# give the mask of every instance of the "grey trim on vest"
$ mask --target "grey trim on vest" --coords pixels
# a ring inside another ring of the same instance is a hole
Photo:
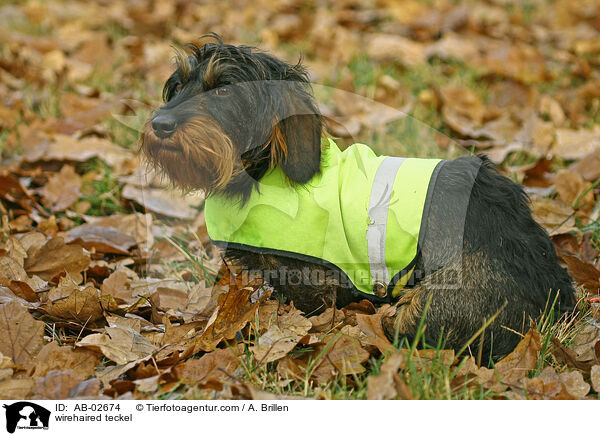
[[[370,223],[367,229],[368,259],[369,257],[370,271],[373,285],[379,283],[387,287],[390,279],[385,260],[386,236],[387,223],[390,200],[396,175],[405,158],[391,157],[386,157],[379,166],[376,173],[371,191],[370,197],[368,214],[370,219]]]

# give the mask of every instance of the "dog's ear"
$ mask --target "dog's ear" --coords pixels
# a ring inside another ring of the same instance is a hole
[[[320,171],[322,123],[321,116],[310,92],[304,88],[304,84],[287,82],[281,91],[279,109],[275,115],[277,123],[273,128],[269,142],[271,147],[271,164],[279,164],[286,175],[292,182],[305,183]]]

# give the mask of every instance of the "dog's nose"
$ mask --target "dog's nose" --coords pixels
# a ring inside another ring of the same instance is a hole
[[[159,115],[154,117],[152,121],[152,127],[157,137],[163,138],[167,138],[171,136],[175,132],[177,125],[176,121],[173,117],[166,115]]]

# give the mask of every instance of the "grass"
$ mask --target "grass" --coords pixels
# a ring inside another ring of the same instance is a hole
[[[127,213],[132,211],[126,209],[121,198],[122,185],[113,177],[111,168],[98,158],[93,158],[83,164],[85,174],[98,174],[94,180],[84,180],[80,202],[86,202],[90,204],[89,209],[84,213],[94,216],[103,216],[121,213]]]
[[[367,399],[367,380],[369,376],[379,374],[386,355],[372,356],[363,365],[366,369],[365,373],[346,376],[338,375],[326,383],[319,383],[312,377],[313,372],[340,334],[339,332],[316,355],[313,347],[298,345],[288,356],[305,362],[305,369],[293,378],[284,380],[277,371],[278,362],[261,363],[255,359],[250,349],[262,331],[256,320],[243,330],[241,343],[245,345],[243,351],[238,357],[240,370],[230,374],[235,378],[232,383],[240,380],[258,389],[280,396],[297,396],[324,399]],[[494,316],[465,344],[462,350],[457,350],[455,359],[449,361],[447,349],[442,339],[432,345],[424,341],[425,326],[424,317],[428,309],[428,301],[414,338],[410,343],[405,337],[397,337],[394,342],[395,347],[405,350],[405,360],[401,376],[411,399],[495,399],[503,396],[478,384],[469,382],[459,372],[471,355],[469,346],[476,350],[481,334],[493,320]],[[570,345],[585,326],[590,313],[589,305],[581,300],[574,314],[558,316],[553,304],[548,304],[548,309],[537,321],[535,325],[540,335],[542,348],[539,354],[538,367],[530,373],[530,377],[538,376],[544,368],[551,366],[559,372],[569,370],[566,366],[558,362],[552,353],[551,339],[556,338],[564,345]],[[170,241],[184,253],[196,269],[197,279],[204,278],[205,267],[202,255],[196,255],[188,249],[189,243],[183,235]],[[180,385],[168,393],[162,394],[161,398],[182,398],[207,399],[207,392],[191,386]],[[485,361],[485,357],[474,355],[475,360],[493,368],[493,361]],[[183,264],[172,264],[174,276]],[[418,350],[428,350],[428,357],[424,359]]]
[[[420,66],[407,69],[392,64],[379,64],[364,56],[356,56],[348,65],[356,92],[371,98],[374,94],[380,77],[387,75],[398,81],[416,100],[411,115],[359,138],[381,153],[425,157],[454,157],[462,152],[459,147],[443,149],[438,143],[438,135],[451,136],[436,108],[417,99],[421,92],[450,84],[459,84],[473,90],[486,102],[488,98],[487,85],[478,71],[461,62],[440,60],[435,58]],[[276,370],[277,362],[261,364],[255,360],[248,347],[240,357],[241,371],[240,378],[258,388],[280,395],[293,395],[332,399],[365,399],[367,394],[367,376],[379,374],[385,356],[371,357],[365,364],[366,372],[359,375],[337,377],[325,384],[317,384],[310,376],[327,349],[327,345],[320,354],[308,360],[305,373],[291,382],[281,379]],[[432,345],[423,343],[423,333],[425,326],[421,324],[412,343],[398,339],[395,344],[408,350],[403,379],[412,397],[424,399],[486,399],[497,395],[478,386],[457,383],[457,373],[464,360],[457,366],[450,365],[444,360],[442,340]],[[125,207],[121,197],[121,185],[114,176],[110,168],[99,159],[92,159],[80,168],[80,172],[97,174],[96,178],[84,181],[82,201],[91,204],[86,214],[100,216],[132,212]],[[588,310],[583,303],[576,317],[559,319],[552,309],[538,321],[537,326],[542,338],[539,367],[531,375],[537,375],[547,366],[560,367],[550,351],[550,339],[554,336],[566,344],[571,343],[584,325]],[[146,99],[149,85],[134,78],[122,81],[111,74],[112,68],[105,72],[95,72],[81,84],[102,92],[118,95],[126,90],[133,99]],[[61,92],[71,89],[68,83],[65,88],[45,87],[42,99],[33,85],[24,89],[25,102],[30,109],[41,118],[58,117]],[[203,254],[195,254],[188,247],[184,238],[177,237],[171,241],[187,258],[187,263],[175,262],[168,264],[175,276],[191,263],[195,281],[211,279],[216,274],[206,264]],[[136,144],[138,132],[109,117],[104,123],[113,142],[129,148]],[[568,84],[574,87],[584,84],[584,79],[573,76],[569,70],[558,70],[553,80],[535,85],[540,92],[551,95]],[[204,391],[176,384],[170,391],[160,394],[157,399],[194,398],[204,399],[211,395]],[[46,24],[18,23],[12,30],[37,36],[48,35],[51,31]],[[533,3],[527,2],[519,7],[513,6],[512,14],[520,15],[524,23],[531,22],[534,11]],[[591,231],[593,245],[600,250],[600,224],[596,221],[581,227],[585,231]],[[110,39],[115,40],[127,35],[127,31],[114,22],[104,28]],[[425,367],[414,351],[418,348],[432,350],[433,357]],[[531,158],[521,153],[509,155],[509,165],[529,163]],[[245,343],[255,340],[258,330],[256,325],[251,325],[246,334]],[[292,354],[297,357],[313,350],[309,347],[301,347]],[[295,45],[287,48],[295,56],[301,47]],[[0,136],[0,147],[5,142],[9,132],[3,132]],[[122,64],[123,58],[112,61],[113,69]],[[600,112],[597,107],[591,122],[597,122]],[[159,95],[160,84],[155,84],[155,95]],[[336,87],[336,80],[325,84]],[[53,329],[50,334],[59,337]]]
[[[458,374],[467,361],[468,355],[450,364],[441,340],[432,347],[421,343],[425,325],[421,324],[415,341],[411,344],[403,340],[397,345],[406,350],[406,358],[403,369],[400,374],[412,399],[436,399],[459,400],[467,399],[482,400],[502,397],[503,396],[476,383],[469,383]],[[364,365],[368,371],[362,374],[346,376],[339,375],[327,383],[318,384],[311,377],[311,372],[318,364],[324,352],[309,360],[304,374],[299,374],[296,380],[283,380],[277,372],[277,362],[262,364],[257,362],[247,346],[239,358],[241,370],[234,376],[259,389],[281,396],[298,396],[325,399],[367,399],[367,376],[379,374],[385,356],[371,357]],[[552,311],[539,320],[538,327],[543,345],[538,368],[529,375],[533,377],[539,375],[543,368],[552,365],[560,371],[566,368],[559,368],[550,351],[550,339],[554,336],[566,343],[575,336],[582,327],[582,315],[572,318],[555,319]],[[206,392],[193,387],[180,386],[184,397],[198,399],[206,396]],[[420,347],[432,351],[427,359],[423,359],[415,351]],[[245,340],[247,344],[255,339],[256,326],[252,326]],[[307,348],[291,352],[291,356],[311,350]],[[330,345],[336,340],[334,336]]]

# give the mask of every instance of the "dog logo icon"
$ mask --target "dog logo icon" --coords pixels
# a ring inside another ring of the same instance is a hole
[[[43,407],[31,402],[22,401],[8,405],[4,405],[6,417],[6,428],[9,433],[14,433],[17,428],[22,429],[48,429],[51,412]]]

